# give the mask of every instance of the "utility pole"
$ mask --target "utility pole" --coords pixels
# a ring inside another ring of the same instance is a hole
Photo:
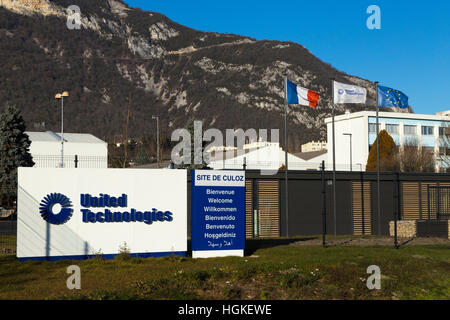
[[[159,124],[159,116],[152,116],[152,119],[155,120],[156,120],[157,126],[157,167],[160,168],[160,141]]]
[[[129,102],[128,106],[126,122],[125,127],[125,136],[124,149],[124,153],[123,168],[126,168],[127,161],[128,137],[128,132],[129,122],[131,103],[131,93],[129,97]]]

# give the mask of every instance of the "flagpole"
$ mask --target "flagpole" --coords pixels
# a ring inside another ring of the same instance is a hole
[[[378,90],[378,81],[375,82],[376,90],[376,121],[377,135],[376,139],[377,143],[377,208],[378,230],[378,235],[381,235],[381,226],[380,199],[380,163],[379,142],[379,121]]]
[[[334,235],[337,235],[336,208],[336,165],[335,144],[335,114],[334,93],[334,83],[335,79],[333,77],[332,80],[332,140],[333,150],[332,148],[333,156],[333,205],[334,227]]]
[[[287,99],[287,76],[285,76],[284,83],[284,104],[285,110],[285,131],[284,129],[285,136],[285,140],[284,138],[285,144],[285,203],[286,225],[286,236],[289,237],[289,219],[288,212],[289,214],[288,191],[288,156],[287,152],[288,144],[287,126],[288,128],[287,118],[288,114]]]

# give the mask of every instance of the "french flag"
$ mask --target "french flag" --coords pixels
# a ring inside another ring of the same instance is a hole
[[[320,94],[311,90],[301,87],[290,81],[286,79],[287,83],[286,85],[287,91],[287,105],[294,104],[303,105],[312,107],[312,108],[316,109]]]

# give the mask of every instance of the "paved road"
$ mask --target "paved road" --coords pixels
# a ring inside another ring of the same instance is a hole
[[[17,221],[0,221],[0,235],[16,235],[17,225]]]

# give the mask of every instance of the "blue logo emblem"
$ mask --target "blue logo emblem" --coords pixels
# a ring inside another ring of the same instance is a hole
[[[57,225],[63,224],[67,222],[71,218],[73,210],[72,208],[72,204],[69,198],[59,193],[53,193],[48,195],[41,201],[39,209],[41,215],[43,219],[49,223]]]
[[[340,95],[344,94],[344,90],[343,89],[339,89],[338,92],[339,96]]]

